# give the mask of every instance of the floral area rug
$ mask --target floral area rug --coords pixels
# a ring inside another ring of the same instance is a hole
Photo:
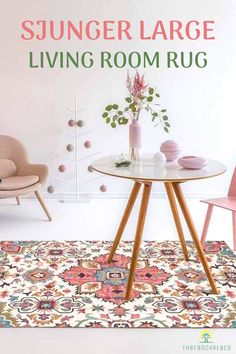
[[[194,328],[205,327],[236,327],[236,257],[224,242],[208,242],[205,247],[205,251],[219,290],[219,295],[212,295],[209,285],[200,263],[197,262],[196,252],[191,241],[187,245],[191,258],[189,262],[183,260],[181,248],[179,243],[170,241],[160,242],[143,242],[135,276],[135,280],[130,301],[125,301],[124,297],[127,281],[133,242],[122,242],[119,247],[112,263],[108,264],[106,260],[111,246],[110,242],[55,241],[17,242],[0,242],[0,327],[90,327],[153,328],[190,327]]]

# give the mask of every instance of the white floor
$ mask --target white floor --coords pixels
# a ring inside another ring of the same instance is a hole
[[[21,198],[21,205],[17,205],[14,199],[4,200],[0,200],[0,224],[1,240],[72,240],[76,239],[81,240],[111,240],[113,239],[127,201],[126,199],[94,199],[87,203],[60,203],[58,200],[50,199],[45,200],[53,218],[53,222],[48,222],[44,213],[36,199]],[[150,201],[143,237],[144,240],[162,240],[166,239],[173,240],[177,239],[175,228],[172,218],[171,212],[166,198],[157,199],[153,197]],[[232,226],[231,213],[223,209],[215,208],[213,214],[208,236],[208,240],[225,240],[232,248]],[[200,203],[198,199],[192,198],[188,200],[188,204],[197,229],[200,235],[205,216],[206,204]],[[133,239],[138,214],[139,200],[132,213],[130,220],[124,233],[124,239]],[[190,239],[189,233],[185,226],[186,239]]]
[[[176,352],[176,354],[185,352],[182,346],[189,344],[198,345],[200,330],[170,330],[166,329],[144,330],[118,330],[64,329],[1,329],[0,334],[0,352],[11,354],[48,354],[55,353],[59,354],[80,353],[90,354],[94,353],[98,354],[102,353],[123,354],[133,351],[137,354],[149,354],[157,352],[164,354]],[[17,206],[14,199],[0,202],[0,240],[61,240],[65,239],[72,240],[112,240],[122,214],[126,201],[122,199],[95,199],[88,203],[69,204],[60,203],[56,200],[47,198],[46,202],[53,218],[52,222],[47,221],[43,212],[35,199],[22,199],[22,204]],[[149,207],[149,211],[144,232],[144,240],[152,240],[177,239],[167,200],[163,199],[151,199]],[[209,230],[209,240],[225,240],[232,247],[231,213],[218,208],[213,215],[212,224]],[[200,234],[206,211],[206,206],[202,204],[196,199],[189,199],[188,203],[197,228]],[[214,343],[233,345],[233,330],[214,330],[215,339]],[[138,210],[137,204],[124,235],[124,239],[133,239]],[[185,227],[186,237],[190,239],[188,232]],[[236,347],[232,347],[232,353],[236,353]]]

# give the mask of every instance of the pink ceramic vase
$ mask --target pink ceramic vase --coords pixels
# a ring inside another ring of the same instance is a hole
[[[164,153],[165,156],[167,161],[172,161],[176,160],[180,153],[180,151],[181,151],[179,146],[178,143],[173,140],[168,140],[161,144],[160,149],[161,152]]]
[[[138,121],[134,119],[133,118],[132,122],[129,127],[129,136],[130,154],[132,156],[130,156],[132,160],[138,160],[139,156],[139,151],[142,145],[141,136],[141,127]]]

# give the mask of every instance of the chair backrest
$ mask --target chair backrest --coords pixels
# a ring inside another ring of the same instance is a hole
[[[232,196],[236,197],[236,167],[235,167],[233,175],[231,181],[230,186],[228,192],[228,196]]]
[[[12,137],[4,135],[0,135],[0,159],[5,160],[9,160],[13,161],[16,167],[16,170],[28,162],[28,158],[26,150],[20,141]]]

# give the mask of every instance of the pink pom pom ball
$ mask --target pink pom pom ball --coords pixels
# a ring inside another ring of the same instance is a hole
[[[71,118],[68,122],[68,124],[70,127],[74,127],[76,123],[76,121],[72,119]]]
[[[63,171],[64,173],[66,169],[65,165],[60,165],[58,168],[59,172],[63,173]]]
[[[85,124],[86,123],[82,120],[78,120],[77,125],[79,127],[83,127]]]
[[[85,141],[84,144],[85,149],[86,148],[90,148],[92,145],[91,141]]]
[[[50,187],[49,185],[47,189],[48,193],[54,193],[55,189],[54,186],[50,185]]]
[[[105,192],[107,191],[107,186],[105,185],[101,185],[100,187],[100,191],[104,193]]]
[[[74,150],[74,146],[72,144],[68,144],[66,147],[66,149],[68,152],[72,152]]]
[[[91,165],[89,165],[87,169],[88,169],[88,172],[93,173],[91,172],[95,172],[94,171]]]

